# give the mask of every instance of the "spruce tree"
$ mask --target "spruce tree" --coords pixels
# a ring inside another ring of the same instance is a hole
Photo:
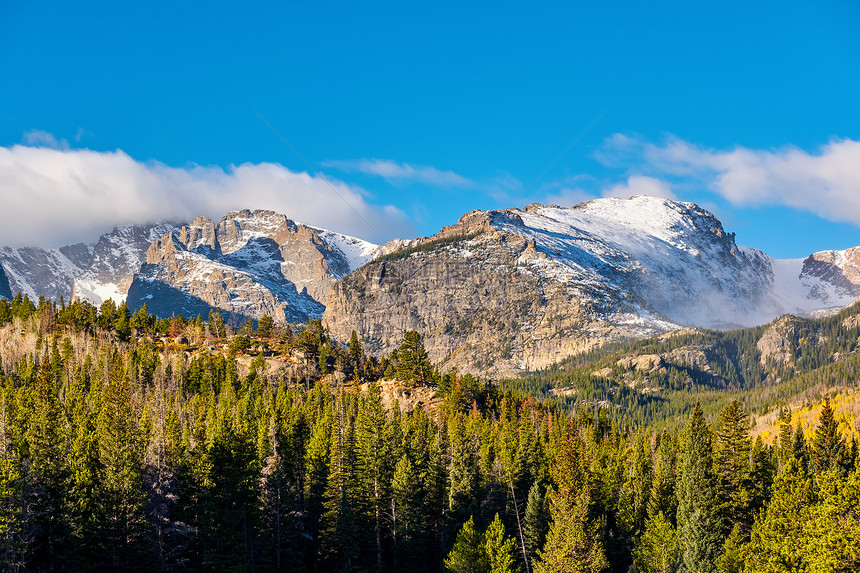
[[[746,537],[752,524],[751,504],[753,495],[751,480],[749,422],[742,405],[738,401],[733,401],[719,414],[714,451],[717,491],[717,501],[716,511],[722,522],[722,534],[725,539],[735,527],[739,527],[742,537]]]
[[[799,421],[796,426],[793,441],[792,456],[798,463],[799,468],[808,475],[811,469],[810,464],[810,454],[803,428]]]
[[[397,359],[396,377],[399,380],[410,383],[427,384],[431,378],[431,366],[424,346],[420,335],[414,331],[410,331],[405,334],[402,342],[396,353]]]
[[[772,499],[763,513],[756,519],[751,532],[750,541],[743,550],[743,558],[746,564],[746,571],[761,573],[773,573],[789,571],[807,571],[808,561],[804,548],[808,534],[806,529],[811,519],[810,515],[814,500],[810,481],[796,458],[792,458],[775,481]]]
[[[356,483],[355,442],[355,417],[351,414],[356,401],[339,387],[335,393],[334,418],[331,428],[331,435],[329,459],[329,471],[324,504],[325,512],[322,517],[321,529],[322,533],[321,562],[329,571],[346,571],[358,564],[360,545],[357,517],[354,506]]]
[[[65,494],[68,484],[69,474],[66,438],[66,420],[57,394],[55,374],[46,355],[41,361],[30,397],[31,412],[28,418],[25,433],[31,476],[25,495],[29,498],[25,506],[28,513],[32,513],[33,538],[30,544],[31,552],[31,564],[35,569],[52,570],[67,557],[70,546],[70,529],[67,517],[67,500]]]
[[[804,552],[809,564],[808,571],[812,573],[836,572],[841,573],[856,572],[860,566],[860,471],[855,471],[842,478],[836,470],[830,470],[816,476],[816,484],[818,488],[818,503],[811,510],[807,524],[804,541],[806,546]]]
[[[426,523],[424,519],[424,506],[425,492],[417,469],[404,454],[395,466],[391,484],[391,512],[392,534],[395,543],[394,554],[396,568],[400,570],[423,571],[427,569],[425,547]]]
[[[718,569],[719,573],[740,573],[743,571],[744,561],[742,553],[744,545],[744,536],[741,531],[741,526],[737,523],[725,541],[722,554],[718,562]]]
[[[126,570],[133,567],[143,569],[153,564],[154,550],[144,512],[146,500],[143,484],[142,464],[143,460],[143,446],[137,423],[138,415],[132,408],[132,390],[121,356],[115,350],[110,360],[108,379],[102,391],[102,398],[96,424],[100,473],[98,484],[96,519],[99,547],[105,566]]]
[[[515,573],[520,571],[517,558],[518,553],[517,548],[517,544],[514,538],[506,535],[504,526],[497,513],[484,534],[484,550],[486,554],[489,566],[489,573]]]
[[[792,456],[794,447],[793,440],[793,428],[791,422],[792,416],[790,407],[786,406],[780,410],[779,420],[780,428],[778,456],[779,458],[780,469],[785,465]]]
[[[752,516],[756,515],[766,504],[770,499],[774,477],[777,470],[777,460],[772,449],[764,444],[759,435],[754,444],[751,455],[752,463],[750,475],[750,481],[752,485],[752,495],[749,508]]]
[[[483,535],[475,527],[473,518],[471,516],[463,525],[457,534],[453,547],[444,560],[444,566],[446,573],[489,573],[489,564],[484,546]]]
[[[463,523],[470,516],[476,513],[479,482],[479,473],[476,440],[467,427],[463,416],[459,415],[452,420],[449,430],[449,437],[451,445],[451,460],[449,474],[449,516],[454,523]]]
[[[372,535],[364,541],[373,546],[375,555],[374,561],[378,571],[383,569],[383,542],[385,525],[384,518],[388,504],[392,467],[390,445],[387,438],[389,426],[385,410],[382,404],[379,385],[375,382],[370,384],[369,392],[361,398],[356,423],[356,441],[359,488],[371,527]]]
[[[551,522],[544,547],[538,553],[539,558],[534,565],[534,572],[539,573],[597,573],[606,569],[608,565],[599,532],[598,524],[591,516],[592,495],[590,478],[584,457],[584,448],[575,426],[570,425],[561,440],[551,472],[554,487],[549,491]]]
[[[537,556],[539,549],[543,547],[549,528],[549,510],[547,500],[539,483],[535,482],[529,491],[523,522],[524,536],[528,555],[530,560],[534,560]]]
[[[677,520],[684,565],[691,572],[708,573],[716,572],[716,563],[721,551],[722,543],[720,532],[720,521],[716,511],[715,479],[713,473],[711,438],[711,431],[706,423],[698,401],[685,429],[684,446],[681,463],[681,477],[678,489],[679,502]]]
[[[667,519],[661,511],[650,517],[646,523],[645,530],[633,547],[633,559],[639,571],[646,573],[672,573],[677,572],[681,564],[681,550],[677,533],[668,519]]]
[[[662,512],[671,523],[675,523],[678,500],[676,493],[677,480],[677,453],[676,440],[674,434],[664,433],[659,435],[654,457],[651,486],[647,507],[649,517],[653,517]]]
[[[833,410],[830,404],[829,396],[826,396],[824,405],[820,413],[818,426],[811,447],[811,456],[812,466],[816,473],[822,473],[829,470],[833,470],[844,476],[847,472],[847,449],[844,438],[840,434]]]

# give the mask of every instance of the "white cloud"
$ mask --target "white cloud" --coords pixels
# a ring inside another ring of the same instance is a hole
[[[720,195],[736,206],[780,205],[814,213],[828,220],[860,224],[860,140],[836,139],[811,153],[794,147],[766,150],[739,147],[729,150],[716,150],[701,147],[673,137],[661,146],[618,134],[606,140],[604,148],[597,156],[605,165],[634,167],[641,171],[649,169],[655,174],[674,177],[685,184],[695,182]]]
[[[462,187],[470,187],[475,184],[468,179],[452,171],[444,171],[431,166],[419,166],[383,159],[365,159],[359,160],[337,161],[333,160],[323,163],[327,167],[331,167],[347,173],[361,173],[381,177],[392,183],[401,182],[405,183],[414,182],[445,187],[457,186]]]
[[[69,142],[65,139],[57,140],[55,136],[48,132],[40,130],[31,130],[24,133],[23,137],[23,141],[25,145],[37,147],[47,147],[53,149],[69,149]]]
[[[570,207],[574,205],[592,200],[596,198],[593,194],[581,189],[573,187],[563,187],[545,196],[540,202],[546,205],[557,205],[563,207]]]
[[[619,183],[602,192],[602,197],[614,197],[626,199],[638,195],[646,195],[660,197],[667,199],[676,199],[675,195],[672,191],[670,186],[667,182],[651,177],[639,175],[635,175],[628,178],[627,182]]]
[[[297,173],[273,163],[245,164],[228,168],[195,166],[178,169],[155,162],[142,163],[119,150],[112,152],[57,149],[16,145],[11,147],[0,147],[0,245],[25,245],[56,246],[82,240],[92,240],[113,226],[162,220],[186,221],[198,215],[207,215],[217,219],[228,211],[246,208],[276,210],[293,219],[377,242],[414,233],[414,227],[401,210],[391,205],[380,206],[368,202],[366,193],[359,188],[334,180],[327,182],[302,172]],[[50,144],[51,140],[42,133],[30,137],[30,141]]]

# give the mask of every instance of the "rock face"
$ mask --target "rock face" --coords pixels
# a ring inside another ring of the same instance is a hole
[[[279,322],[301,322],[320,317],[324,309],[323,303],[333,283],[373,256],[377,245],[327,231],[295,223],[283,215],[270,211],[244,211],[226,214],[217,224],[207,217],[199,217],[191,223],[165,235],[151,245],[146,254],[146,260],[129,288],[128,303],[132,310],[146,304],[149,312],[168,317],[173,312],[194,316],[218,309],[238,320],[257,319],[267,314]]]
[[[346,339],[355,328],[371,349],[391,350],[409,329],[423,334],[431,359],[466,371],[503,375],[545,366],[577,351],[616,338],[645,336],[685,326],[724,328],[762,324],[786,312],[804,313],[826,306],[846,305],[854,298],[842,278],[852,285],[857,277],[849,271],[828,274],[803,272],[803,260],[777,261],[758,250],[738,246],[713,215],[695,205],[650,197],[600,199],[570,208],[534,205],[519,209],[469,213],[433,237],[388,246],[387,253],[337,283],[330,293],[324,318],[334,335]],[[841,295],[824,300],[814,286],[829,292],[841,289]],[[838,257],[830,263],[841,270],[851,266]]]
[[[760,353],[760,360],[762,365],[766,365],[769,361],[773,361],[778,364],[788,364],[792,362],[794,358],[794,354],[791,341],[797,330],[796,320],[791,316],[786,316],[772,324],[764,333],[757,343],[757,347]]]

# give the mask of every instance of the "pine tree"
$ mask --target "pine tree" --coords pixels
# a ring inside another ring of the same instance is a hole
[[[355,380],[359,380],[363,373],[362,369],[363,349],[359,338],[355,330],[353,330],[347,348],[347,364],[349,372]]]
[[[524,536],[529,559],[533,560],[537,557],[539,549],[543,547],[549,528],[549,510],[547,501],[540,484],[536,481],[529,491],[523,522]]]
[[[744,542],[740,524],[736,524],[724,543],[722,555],[718,562],[718,569],[719,573],[740,573],[743,571],[744,561],[742,553]]]
[[[27,489],[28,499],[25,506],[32,514],[34,538],[30,544],[31,554],[31,564],[35,569],[50,570],[68,557],[70,534],[65,493],[68,486],[69,470],[67,463],[66,422],[56,391],[56,376],[46,355],[41,362],[31,394],[31,410],[25,432],[32,483]]]
[[[791,458],[775,481],[773,496],[764,513],[757,518],[752,529],[749,544],[742,550],[747,572],[774,573],[788,571],[807,571],[808,563],[804,548],[805,542],[808,536],[805,530],[810,519],[813,497],[811,484],[796,458]]]
[[[477,509],[477,496],[479,484],[479,473],[476,441],[465,423],[463,416],[456,416],[449,427],[449,435],[451,446],[451,463],[449,473],[449,516],[454,523],[463,523],[470,516],[475,514]]]
[[[9,422],[9,411],[8,395],[6,389],[0,389],[0,565],[4,570],[13,571],[20,569],[24,564],[24,553],[26,549],[25,536],[25,527],[19,507],[22,501],[23,487],[23,470],[19,454],[12,440],[12,433]],[[0,303],[5,303],[4,299]]]
[[[840,477],[837,470],[830,470],[817,476],[816,480],[819,492],[819,503],[811,510],[805,531],[805,555],[809,563],[808,572],[813,573],[837,572],[841,573],[856,572],[860,566],[860,471],[855,471],[845,477]]]
[[[381,571],[383,566],[383,549],[384,517],[388,502],[392,468],[390,443],[386,440],[389,426],[385,410],[381,400],[381,392],[378,383],[371,383],[368,393],[361,398],[356,425],[356,440],[359,487],[372,529],[372,538],[368,540],[375,548],[375,562],[377,570]]]
[[[504,527],[497,513],[485,532],[484,537],[484,550],[488,560],[490,573],[517,573],[520,569],[517,562],[517,544],[513,537],[506,536]]]
[[[305,525],[302,517],[304,513],[304,481],[306,450],[309,438],[309,429],[302,409],[285,401],[282,397],[286,392],[279,392],[269,422],[269,454],[265,461],[261,490],[265,523],[271,543],[272,565],[276,571],[299,571],[304,545],[301,533]]]
[[[779,445],[779,455],[780,469],[784,466],[792,456],[794,448],[793,439],[793,428],[791,422],[792,417],[790,408],[786,406],[781,409],[779,417],[780,428]]]
[[[677,478],[676,471],[677,460],[676,441],[673,434],[665,433],[658,436],[658,442],[654,453],[653,474],[647,508],[649,517],[653,517],[662,512],[667,520],[674,523],[676,515],[678,500],[676,493]]]
[[[355,443],[355,418],[350,410],[354,407],[354,400],[339,387],[335,395],[334,416],[331,432],[328,480],[321,526],[322,533],[321,562],[329,571],[347,571],[357,564],[360,546],[358,525],[353,503],[356,484]]]
[[[589,519],[590,489],[586,486],[579,491],[576,502],[571,504],[564,494],[559,495],[555,489],[550,493],[552,521],[544,548],[538,552],[539,558],[534,565],[534,573],[597,573],[605,570],[608,566],[600,537],[598,524]]]
[[[661,511],[650,517],[646,523],[645,530],[634,546],[633,551],[633,559],[638,569],[644,573],[672,573],[677,572],[681,564],[681,550],[677,533],[670,522]]]
[[[706,423],[698,401],[689,420],[685,432],[684,449],[681,464],[681,477],[678,489],[679,502],[677,519],[679,536],[681,543],[684,565],[690,572],[709,573],[716,571],[716,563],[721,550],[720,522],[716,513],[715,482],[713,471],[711,440],[711,432]]]
[[[812,466],[817,474],[830,470],[834,470],[843,476],[847,474],[847,450],[844,438],[840,434],[833,410],[830,404],[829,396],[826,396],[824,405],[819,416],[819,423],[811,447],[811,456]]]
[[[102,398],[96,424],[100,473],[97,492],[96,522],[98,530],[98,542],[105,566],[120,569],[138,568],[143,569],[152,564],[153,549],[144,512],[145,500],[142,471],[143,447],[136,422],[137,414],[132,408],[132,392],[122,358],[115,350],[109,363],[109,378],[102,391]]]
[[[427,564],[423,544],[425,535],[424,508],[422,507],[425,495],[417,469],[404,454],[395,466],[391,486],[391,512],[392,534],[394,541],[394,560],[396,569],[412,571],[426,570]]]
[[[810,471],[810,459],[809,450],[801,423],[799,421],[794,432],[792,456],[798,463],[799,468],[807,475]]]
[[[764,445],[760,435],[755,441],[751,455],[752,461],[752,466],[750,474],[750,481],[752,485],[752,496],[750,500],[750,511],[753,516],[760,512],[770,499],[774,477],[777,469],[777,461],[771,448]]]
[[[739,527],[742,537],[746,537],[752,524],[751,500],[753,496],[751,480],[749,422],[742,405],[738,401],[733,401],[719,414],[714,451],[718,503],[715,509],[722,522],[722,535],[726,538],[735,527]]]
[[[554,487],[549,493],[551,522],[544,548],[538,552],[539,559],[534,564],[534,573],[597,573],[606,569],[608,565],[599,533],[598,524],[591,517],[592,494],[590,480],[584,458],[584,446],[579,438],[577,428],[571,425],[567,429],[558,448],[554,465],[551,470]]]
[[[253,444],[249,438],[237,432],[224,412],[217,424],[206,455],[204,494],[200,528],[204,547],[204,566],[216,569],[239,566],[251,568],[257,555],[257,535],[260,518],[259,464]]]
[[[420,335],[414,331],[410,331],[405,334],[402,342],[396,353],[397,359],[396,375],[398,380],[411,383],[426,384],[431,380],[431,366],[424,346]]]
[[[444,565],[446,573],[488,573],[490,569],[484,544],[483,536],[475,527],[473,518],[471,516],[463,525],[457,534],[454,546],[445,558]]]

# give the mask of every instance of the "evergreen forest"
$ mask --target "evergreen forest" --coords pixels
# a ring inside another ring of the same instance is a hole
[[[603,572],[847,572],[860,570],[860,466],[856,440],[845,432],[826,395],[833,388],[857,389],[854,354],[860,333],[847,319],[857,308],[830,319],[801,321],[793,330],[795,360],[762,362],[754,354],[761,331],[701,332],[608,346],[518,380],[492,381],[431,365],[419,334],[410,331],[390,355],[370,355],[355,332],[349,342],[333,340],[319,321],[287,327],[268,318],[231,326],[219,315],[161,318],[108,301],[98,308],[81,301],[34,301],[23,295],[0,300],[0,562],[7,571],[234,571],[530,573]],[[623,356],[683,348],[701,348],[709,367],[667,366],[645,372],[624,364]],[[790,402],[811,388],[818,388],[825,400],[813,429],[792,425]],[[396,380],[402,396],[429,387],[434,399],[403,409],[384,392],[382,381]],[[778,410],[778,436],[769,442],[752,435],[752,416]]]

